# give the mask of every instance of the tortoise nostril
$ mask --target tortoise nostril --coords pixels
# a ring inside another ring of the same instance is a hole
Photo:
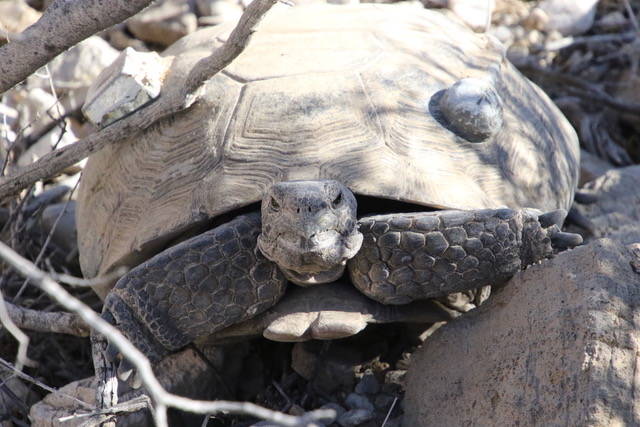
[[[343,198],[342,196],[342,192],[341,190],[332,202],[332,206],[334,209],[338,207],[342,202]]]

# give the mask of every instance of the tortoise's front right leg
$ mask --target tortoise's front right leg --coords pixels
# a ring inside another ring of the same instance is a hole
[[[209,335],[232,324],[246,320],[273,306],[284,294],[287,281],[276,265],[265,258],[257,248],[256,244],[261,225],[258,212],[240,216],[231,221],[165,250],[132,270],[120,279],[105,301],[102,317],[118,326],[125,336],[152,360],[159,360],[166,355],[183,347],[197,338]]]
[[[565,211],[559,210],[544,214],[530,209],[486,209],[471,211],[458,211],[454,210],[419,213],[378,215],[359,219],[364,237],[362,249],[348,264],[351,279],[355,286],[372,299],[387,304],[406,304],[415,300],[444,297],[449,294],[503,283],[524,267],[551,256],[555,250],[572,247],[582,243],[581,235],[561,232],[560,227],[566,215]]]

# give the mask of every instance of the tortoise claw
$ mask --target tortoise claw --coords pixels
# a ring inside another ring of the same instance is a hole
[[[556,226],[561,227],[567,215],[567,211],[561,209],[551,211],[538,216],[538,220],[542,227],[547,228],[553,225],[558,225]]]
[[[105,351],[105,356],[108,362],[113,363],[114,363],[119,359],[120,353],[117,347],[110,342],[109,342]]]
[[[583,239],[581,235],[573,233],[562,232],[558,232],[550,236],[553,247],[560,250],[568,249],[583,244]]]
[[[594,237],[596,233],[596,227],[594,223],[577,209],[574,205],[570,210],[567,216],[567,222],[574,224],[576,226],[581,228]]]
[[[132,378],[129,382],[128,384],[134,389],[139,389],[142,385],[142,380],[140,374],[136,371],[135,371]]]
[[[134,366],[127,358],[123,358],[120,363],[117,369],[117,376],[121,381],[126,382],[131,376],[134,372]]]
[[[574,196],[574,201],[579,204],[592,204],[597,202],[599,197],[595,194],[582,191],[576,191],[575,195]]]

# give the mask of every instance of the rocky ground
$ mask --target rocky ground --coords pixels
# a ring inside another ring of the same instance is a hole
[[[446,7],[478,31],[488,31],[506,45],[508,57],[521,71],[544,88],[572,122],[580,137],[583,150],[581,185],[588,194],[601,196],[593,203],[580,205],[571,230],[583,233],[588,242],[604,236],[629,245],[640,239],[638,202],[640,173],[632,166],[640,162],[640,42],[638,20],[640,2],[619,0],[543,1],[501,0],[483,2],[464,0],[425,0],[414,7]],[[225,346],[215,376],[217,397],[252,401],[293,415],[324,406],[338,411],[338,426],[399,426],[403,415],[404,378],[413,354],[436,328],[429,325],[398,326],[378,325],[352,338],[328,342],[313,341],[299,344],[273,343],[261,339]],[[59,57],[20,86],[2,95],[0,106],[0,157],[4,175],[54,149],[71,143],[94,131],[79,111],[89,86],[99,73],[127,46],[140,51],[160,51],[177,39],[199,28],[238,18],[247,3],[243,0],[164,0],[119,25],[85,41]],[[0,209],[1,239],[46,270],[79,277],[74,221],[74,196],[82,162],[50,181],[38,184]],[[88,338],[26,331],[30,339],[28,356],[34,363],[24,369],[31,379],[19,379],[4,367],[0,371],[0,424],[5,425],[27,425],[30,407],[48,393],[33,380],[55,389],[92,375],[91,351]],[[49,1],[0,0],[0,44],[35,21]],[[0,285],[4,298],[14,304],[42,311],[55,311],[61,308],[9,269],[1,270]],[[4,330],[0,330],[0,357],[6,361],[15,361],[17,346],[15,339]],[[207,421],[209,426],[252,425],[255,420],[232,416],[216,416]],[[90,289],[71,287],[73,294],[98,311],[101,303]],[[353,3],[359,0],[335,0],[331,3]],[[323,0],[298,0],[301,4]]]

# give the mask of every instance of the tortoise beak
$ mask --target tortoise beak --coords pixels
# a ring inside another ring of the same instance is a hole
[[[347,260],[353,257],[359,251],[363,238],[358,230],[356,214],[356,200],[351,191],[339,182],[330,180],[318,180],[316,181],[288,181],[275,184],[264,196],[262,206],[262,232],[258,238],[258,246],[264,256],[277,264],[284,273],[292,282],[302,285],[331,282],[340,277],[343,273]]]

